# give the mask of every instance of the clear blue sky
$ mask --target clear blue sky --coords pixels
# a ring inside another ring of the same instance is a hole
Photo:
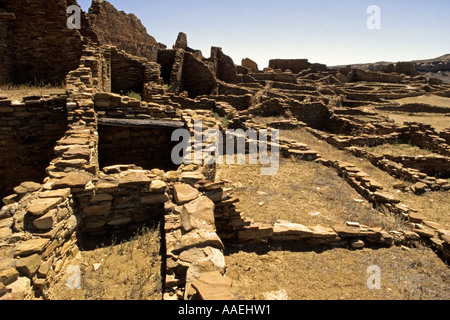
[[[250,58],[256,61],[261,69],[267,66],[270,58],[307,58],[311,61],[332,65],[382,61],[404,61],[433,58],[450,52],[450,0],[444,0],[276,0],[167,0],[159,1],[137,0],[109,0],[115,7],[128,13],[134,13],[142,22],[150,35],[154,36],[157,41],[171,47],[180,31],[187,33],[189,46],[193,48],[202,50],[204,56],[209,58],[211,45],[222,47],[224,52],[232,57],[236,64],[240,64],[242,58]],[[366,12],[369,5],[378,5],[381,10],[381,30],[369,30],[365,24],[370,15]],[[86,12],[92,0],[77,0]]]

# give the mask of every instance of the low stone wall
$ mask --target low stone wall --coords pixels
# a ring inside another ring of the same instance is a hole
[[[413,192],[419,194],[429,191],[443,191],[450,190],[450,185],[446,179],[440,179],[432,176],[428,176],[428,174],[434,174],[443,172],[444,174],[448,174],[449,159],[447,157],[439,156],[429,156],[411,157],[405,156],[377,155],[371,153],[362,148],[354,147],[348,147],[346,150],[358,157],[365,157],[374,165],[387,172],[395,178],[415,183],[409,189]],[[398,188],[404,190],[408,187],[402,185]],[[442,166],[443,170],[439,171]]]
[[[35,295],[45,297],[50,286],[58,277],[60,272],[67,261],[78,254],[77,239],[77,232],[80,220],[80,216],[73,209],[73,200],[70,188],[58,189],[50,189],[48,185],[25,183],[21,185],[24,193],[17,195],[16,202],[4,206],[0,212],[1,234],[0,239],[7,255],[2,257],[0,272],[0,290],[2,294],[1,300],[24,300],[33,299]]]

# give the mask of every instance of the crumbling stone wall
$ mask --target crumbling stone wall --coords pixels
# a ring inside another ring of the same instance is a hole
[[[181,91],[187,91],[190,98],[194,98],[200,95],[208,95],[213,93],[216,87],[216,79],[213,73],[206,64],[198,60],[194,57],[192,53],[186,52],[185,51],[182,72],[182,76]]]
[[[4,197],[12,193],[14,188],[24,181],[42,182],[46,174],[45,170],[54,154],[53,148],[57,140],[62,137],[67,128],[66,121],[65,107],[67,96],[63,95],[58,97],[51,97],[43,99],[39,96],[27,97],[24,102],[12,104],[8,99],[0,100],[0,149],[0,197]]]
[[[77,68],[82,54],[82,39],[80,33],[76,30],[70,30],[66,25],[68,15],[66,13],[67,7],[76,4],[76,0],[34,1],[16,0],[14,1],[2,1],[2,5],[8,13],[13,13],[16,19],[9,21],[10,33],[8,49],[12,54],[13,66],[10,80],[15,83],[24,83],[37,81],[61,83],[69,71]],[[1,33],[3,38],[4,28]],[[2,74],[4,69],[0,69]]]
[[[156,62],[158,54],[158,50],[164,46],[158,43],[153,37],[148,34],[146,29],[138,18],[133,14],[127,14],[123,11],[119,11],[107,1],[97,0],[92,2],[92,4],[87,16],[90,27],[97,37],[100,44],[116,46],[119,50],[123,50],[132,55],[145,58],[149,61]]]
[[[273,59],[269,61],[269,68],[273,69],[273,70],[277,69],[281,69],[283,71],[290,70],[294,73],[298,73],[309,68],[310,64],[307,59]]]
[[[239,79],[237,73],[237,69],[231,57],[223,53],[222,48],[216,47],[211,47],[211,55],[210,59],[212,67],[217,78],[228,83],[238,83]]]

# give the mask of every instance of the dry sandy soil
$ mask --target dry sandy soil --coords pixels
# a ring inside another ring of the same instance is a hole
[[[362,169],[372,177],[376,181],[382,184],[385,191],[393,195],[403,203],[419,211],[431,220],[443,224],[450,225],[450,198],[447,192],[429,192],[419,196],[412,193],[401,192],[393,187],[397,184],[402,183],[409,184],[391,176],[386,172],[373,166],[368,160],[356,157],[348,152],[341,150],[335,148],[326,142],[319,139],[303,129],[296,129],[298,130],[281,131],[281,136],[297,140],[299,142],[306,143],[310,148],[319,152],[327,159],[340,160],[354,165]]]
[[[160,253],[161,243],[160,231],[156,228],[144,228],[130,238],[92,238],[85,243],[76,259],[67,264],[63,272],[64,276],[53,286],[50,296],[50,300],[162,300],[162,294],[161,257]],[[79,289],[72,289],[74,284],[67,286],[68,281],[75,274],[68,268],[75,265],[81,272],[81,284]]]
[[[288,251],[268,251],[263,248],[244,247],[231,249],[226,253],[227,274],[233,281],[232,293],[239,299],[250,300],[262,300],[264,293],[285,290],[290,300],[441,300],[450,300],[450,272],[448,268],[437,256],[432,250],[424,247],[414,249],[394,247],[387,249],[365,249],[356,251],[343,248],[338,248],[325,251],[297,248],[282,248]],[[367,273],[369,267],[376,265],[380,268],[380,282],[381,288],[372,290],[368,288],[367,283],[371,274]]]
[[[419,113],[400,112],[388,111],[374,110],[379,114],[387,117],[391,120],[400,125],[401,125],[405,122],[417,122],[432,125],[438,132],[450,127],[450,98],[443,97],[432,95],[422,95],[424,96],[413,97],[396,100],[393,101],[401,105],[408,104],[421,103],[439,107],[449,108],[448,114]]]

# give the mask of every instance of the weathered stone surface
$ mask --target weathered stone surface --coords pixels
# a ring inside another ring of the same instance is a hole
[[[414,223],[421,223],[422,221],[427,220],[427,217],[419,213],[413,212],[412,211],[409,215],[409,220]]]
[[[68,160],[75,159],[79,159],[90,160],[91,155],[91,151],[89,148],[76,146],[77,147],[72,147],[63,153],[63,158]]]
[[[17,268],[10,268],[0,272],[0,283],[1,283],[6,286],[16,281],[19,276],[19,272],[15,269]]]
[[[111,208],[111,203],[109,202],[110,203],[105,203],[98,205],[94,205],[86,207],[83,211],[83,214],[87,216],[106,216],[110,214]]]
[[[102,193],[112,193],[117,191],[118,189],[118,185],[114,183],[104,182],[97,184],[96,188],[96,192],[97,194]]]
[[[257,63],[252,60],[248,58],[244,58],[246,59],[242,59],[241,65],[252,70],[253,71],[258,71],[258,67]]]
[[[190,232],[183,235],[179,241],[174,249],[176,251],[181,252],[190,248],[195,247],[204,247],[208,246],[222,250],[225,249],[221,240],[215,232],[215,231],[210,228],[203,228],[201,229],[196,229]]]
[[[297,238],[302,238],[311,236],[314,232],[304,225],[291,223],[286,221],[278,220],[275,224],[273,228],[273,240],[289,240]]]
[[[45,214],[51,209],[55,208],[58,204],[62,202],[62,198],[45,198],[41,199],[38,199],[33,202],[28,206],[27,211],[31,214],[35,216],[41,216]]]
[[[71,189],[69,188],[64,188],[66,189],[51,190],[39,193],[39,197],[42,198],[57,198],[59,197],[65,199],[70,195],[71,191]]]
[[[24,182],[17,186],[18,187],[14,188],[14,192],[19,195],[33,192],[41,189],[43,187],[39,184],[34,182]]]
[[[215,223],[214,210],[215,207],[213,202],[209,198],[202,196],[195,200],[188,203],[183,206],[182,218],[183,228],[187,231],[191,230],[194,228],[199,228],[203,227],[207,225],[215,227]]]
[[[112,201],[114,197],[109,194],[105,193],[98,193],[100,194],[95,194],[95,195],[91,197],[90,202],[92,203],[108,201]]]
[[[30,298],[32,294],[32,288],[30,279],[26,277],[19,277],[16,281],[7,286],[6,287],[7,292],[4,296],[0,297],[0,300],[15,300],[17,301],[26,300]]]
[[[48,230],[52,228],[56,221],[56,218],[57,210],[50,210],[49,212],[33,221],[33,225],[38,229],[43,230]]]
[[[217,271],[224,275],[226,270],[225,259],[223,254],[221,250],[215,248],[209,247],[204,248],[193,248],[182,252],[179,257],[179,263],[184,266],[188,267],[186,278],[186,282],[192,282],[199,278],[201,274],[206,272]]]
[[[87,183],[92,180],[87,175],[79,173],[69,173],[63,178],[56,182],[53,186],[54,189],[69,188],[80,188],[85,187]]]
[[[50,240],[48,239],[38,238],[40,239],[35,239],[26,241],[19,244],[19,245],[14,252],[15,256],[28,256],[33,254],[42,252]]]
[[[16,263],[16,269],[23,275],[28,277],[32,277],[35,274],[39,267],[42,261],[39,255],[40,254],[33,254],[31,256],[19,259]]]
[[[167,188],[167,184],[164,182],[160,180],[153,180],[150,185],[150,192],[159,193],[163,193],[165,192]]]
[[[146,185],[150,185],[151,181],[151,180],[148,176],[141,172],[132,172],[120,178],[119,179],[119,186],[122,187],[133,186]]]
[[[8,239],[12,234],[12,230],[9,228],[1,228],[0,231],[0,239]]]
[[[386,203],[398,203],[401,201],[396,199],[391,195],[386,193],[378,192],[374,192],[374,199],[379,202]]]
[[[169,199],[166,193],[162,193],[160,194],[153,194],[144,196],[140,198],[140,202],[143,204],[154,204],[163,203],[167,201]]]
[[[178,35],[175,45],[175,48],[186,50],[188,47],[187,36],[185,33],[181,32]]]
[[[357,237],[360,235],[361,231],[362,230],[358,227],[353,227],[346,225],[336,225],[332,227],[335,232],[340,236],[343,237]]]
[[[273,227],[269,225],[255,225],[250,227],[243,230],[239,230],[238,233],[238,239],[242,241],[257,240],[268,239],[272,237],[273,235]]]
[[[187,184],[175,184],[174,187],[174,193],[175,201],[178,205],[182,205],[187,203],[197,198],[199,193],[198,190],[194,188]]]
[[[318,225],[316,226],[310,227],[310,228],[313,232],[312,237],[315,238],[333,238],[338,236],[338,234],[331,228]]]
[[[200,296],[204,300],[233,300],[235,299],[231,292],[232,280],[221,275],[219,272],[215,271],[204,274],[191,285],[195,288]]]
[[[365,244],[364,241],[360,240],[353,240],[351,243],[351,247],[356,249],[360,249],[364,248]]]

